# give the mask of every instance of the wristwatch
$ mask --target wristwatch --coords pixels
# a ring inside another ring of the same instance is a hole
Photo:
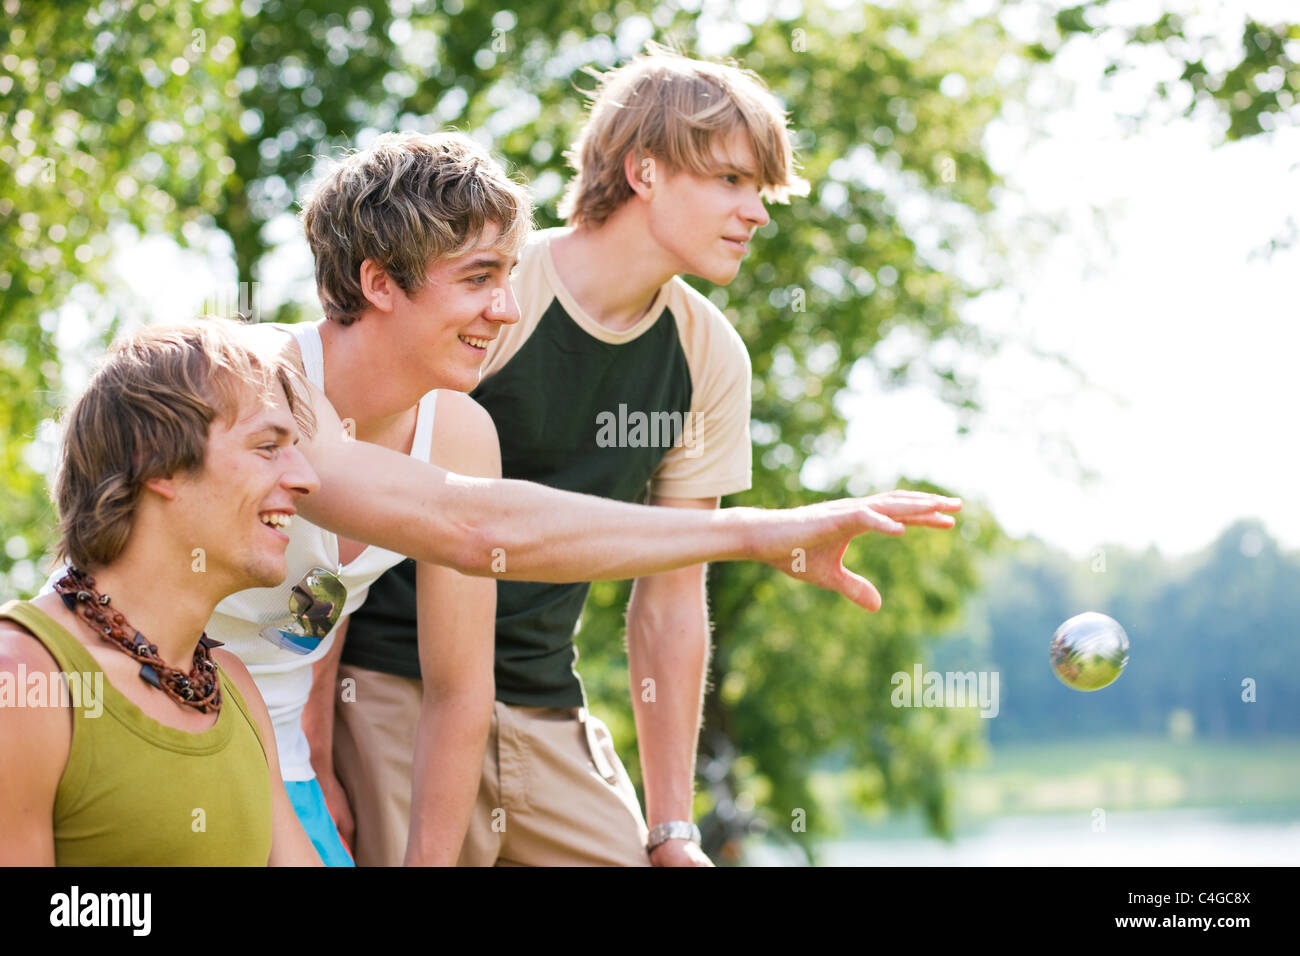
[[[657,824],[649,830],[647,842],[647,851],[651,851],[663,843],[671,839],[684,839],[692,841],[698,845],[701,841],[701,834],[698,826],[689,821],[670,821]]]

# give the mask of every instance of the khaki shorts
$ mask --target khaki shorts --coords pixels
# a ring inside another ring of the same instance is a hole
[[[635,791],[615,751],[607,726],[581,708],[535,708],[495,703],[478,794],[459,862],[463,866],[506,865],[650,865],[645,846],[647,830]],[[414,741],[420,706],[420,682],[343,664],[338,676],[356,680],[356,700],[336,705],[334,756],[336,773],[348,793],[357,827],[353,852],[358,866],[401,865],[409,826]]]
[[[357,866],[401,866],[404,860],[409,828],[414,746],[422,696],[421,681],[340,664],[338,678],[354,680],[355,697],[343,702],[336,693],[333,753],[335,773],[348,796],[356,831],[351,846]]]

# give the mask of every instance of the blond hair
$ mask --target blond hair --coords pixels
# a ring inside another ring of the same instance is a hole
[[[311,434],[315,425],[302,376],[285,358],[257,353],[238,331],[239,324],[225,319],[205,319],[185,324],[144,328],[115,343],[68,414],[55,492],[60,518],[60,536],[55,555],[83,569],[110,564],[119,556],[129,537],[141,488],[152,478],[197,472],[203,467],[211,422],[217,419],[232,425],[252,400],[273,404],[277,386],[283,390],[289,409],[305,434]]]
[[[484,148],[464,134],[446,132],[436,134],[390,133],[379,136],[368,149],[348,155],[323,177],[305,203],[302,216],[306,236],[314,256],[317,290],[326,317],[346,326],[357,320],[367,306],[360,283],[360,267],[366,259],[374,260],[408,295],[424,286],[431,260],[460,256],[478,241],[488,223],[495,223],[499,230],[494,246],[512,255],[522,246],[531,228],[532,204],[524,187],[511,179]]]
[[[655,157],[673,170],[711,176],[719,167],[713,150],[718,137],[740,131],[751,145],[758,167],[755,174],[766,198],[779,203],[808,192],[808,183],[799,176],[784,111],[756,73],[735,66],[693,59],[651,42],[646,51],[622,67],[605,73],[591,72],[598,84],[589,94],[591,115],[573,146],[564,154],[575,174],[558,209],[571,225],[599,226],[634,194],[623,167],[627,154]]]

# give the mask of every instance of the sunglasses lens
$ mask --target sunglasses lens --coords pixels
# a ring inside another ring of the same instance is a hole
[[[347,595],[346,591],[335,574],[317,568],[309,572],[293,590],[290,601],[290,609],[295,621],[307,635],[322,639],[330,632],[340,617]]]
[[[290,594],[288,610],[292,616],[295,627],[288,629],[271,626],[262,630],[259,635],[282,649],[298,654],[310,654],[331,631],[337,623],[347,599],[347,590],[335,574],[320,568],[313,568],[293,588]]]

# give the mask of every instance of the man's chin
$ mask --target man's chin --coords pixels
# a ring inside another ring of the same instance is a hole
[[[475,364],[443,370],[438,374],[427,381],[430,390],[439,390],[456,391],[468,393],[474,389],[480,382],[484,359]]]
[[[248,576],[249,582],[245,588],[270,588],[280,586],[287,578],[287,565],[282,563],[278,567],[273,565],[248,569]]]
[[[483,362],[481,361],[472,368],[468,368],[452,379],[435,387],[442,389],[469,393],[480,384]]]
[[[715,260],[711,268],[705,273],[700,273],[701,277],[714,284],[722,286],[729,285],[739,274],[744,258],[733,258],[729,256],[724,259]]]

